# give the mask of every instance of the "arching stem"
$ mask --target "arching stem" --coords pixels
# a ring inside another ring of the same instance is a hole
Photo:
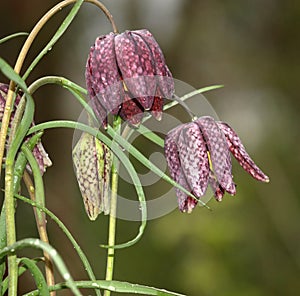
[[[59,3],[47,12],[39,21],[32,30],[25,42],[20,52],[15,65],[14,70],[19,75],[24,62],[24,61],[31,46],[37,35],[50,18],[60,11],[65,7],[73,3],[78,2],[80,6],[82,4],[79,2],[88,2],[93,4],[100,8],[104,13],[112,24],[113,30],[116,34],[118,31],[116,25],[111,14],[107,8],[100,2],[96,0],[87,0],[83,1],[77,0],[66,0]],[[12,108],[13,98],[13,94],[15,90],[15,84],[12,80],[9,86],[2,122],[0,133],[0,164],[2,163],[3,159],[5,144],[9,122],[11,114]],[[1,170],[0,173],[1,176]]]

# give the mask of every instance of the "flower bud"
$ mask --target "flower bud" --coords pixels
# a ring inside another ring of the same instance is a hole
[[[110,210],[110,182],[111,160],[111,152],[107,146],[95,137],[87,133],[83,133],[73,150],[73,160],[75,171],[87,214],[91,220],[95,220],[100,213],[109,214]]]

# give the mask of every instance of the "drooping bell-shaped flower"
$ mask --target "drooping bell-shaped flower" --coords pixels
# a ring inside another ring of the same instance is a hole
[[[92,106],[96,115],[104,127],[107,125],[107,117],[108,113],[121,116],[123,120],[127,121],[134,126],[138,126],[142,119],[144,111],[150,111],[155,118],[161,120],[164,98],[171,98],[174,93],[174,84],[171,73],[166,64],[164,56],[158,44],[151,33],[147,30],[144,30],[126,31],[120,34],[111,33],[97,38],[94,45],[91,47],[86,66],[86,82],[88,91]]]
[[[91,220],[95,220],[100,213],[109,214],[110,210],[110,196],[109,192],[110,188],[111,154],[111,152],[107,146],[99,140],[91,135],[86,133],[83,133],[73,150],[73,161],[79,186],[83,199],[85,208],[88,215]]]
[[[41,142],[38,142],[33,149],[33,154],[35,157],[39,166],[41,174],[45,174],[46,168],[52,165],[52,163]],[[0,122],[2,122],[4,111],[6,99],[9,87],[7,84],[4,84],[0,83]],[[15,113],[20,101],[22,94],[23,93],[19,92],[16,97],[14,103],[13,109],[11,115],[9,126],[10,128],[11,126],[12,120],[14,119]],[[27,170],[31,171],[30,167],[28,165]],[[29,140],[30,137],[27,137],[26,140]],[[32,122],[32,125],[34,125],[34,122]]]
[[[175,128],[168,133],[165,140],[165,153],[166,159],[171,176],[174,180],[198,198],[204,195],[207,189],[208,185],[210,185],[217,200],[221,201],[225,191],[232,195],[236,195],[236,187],[233,181],[230,151],[243,168],[256,179],[267,183],[270,179],[257,167],[246,151],[239,138],[232,128],[228,124],[214,120],[212,117],[204,116],[191,123],[183,124]],[[191,212],[197,203],[197,200],[189,196],[179,189],[175,188],[178,199],[179,209],[184,212]]]

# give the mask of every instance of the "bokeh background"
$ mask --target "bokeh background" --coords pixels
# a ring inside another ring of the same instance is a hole
[[[233,169],[238,189],[237,197],[226,196],[221,204],[212,200],[209,204],[213,212],[198,207],[191,215],[181,213],[177,210],[161,218],[150,221],[142,240],[133,247],[116,251],[115,279],[144,284],[181,292],[187,295],[236,295],[245,296],[278,295],[296,295],[300,288],[300,198],[298,190],[299,180],[299,130],[300,24],[300,1],[260,0],[246,1],[228,0],[224,1],[210,0],[194,1],[182,0],[148,1],[118,0],[107,1],[103,2],[110,9],[120,30],[146,28],[153,33],[163,50],[174,77],[197,88],[214,84],[225,84],[224,88],[204,94],[221,119],[231,124],[239,134],[249,152],[260,166],[270,177],[270,184],[262,184],[254,180],[235,163]],[[54,164],[45,175],[47,205],[69,228],[89,258],[98,278],[105,278],[105,252],[98,244],[106,242],[108,217],[101,216],[94,222],[89,221],[85,213],[73,170],[71,155],[73,131],[62,130],[48,130],[43,137],[43,142]],[[96,37],[111,31],[110,25],[100,10],[90,4],[84,4],[76,19],[63,37],[44,58],[28,79],[28,85],[39,77],[46,75],[63,75],[84,87],[84,73],[87,54]],[[19,31],[29,32],[42,15],[59,1],[42,0],[12,1],[1,0],[0,37]],[[77,119],[81,111],[80,105],[64,90],[56,86],[45,86],[35,94],[36,108],[36,123],[53,119]],[[87,279],[87,275],[70,243],[54,223],[49,219],[48,226],[51,243],[61,254],[75,279]],[[34,43],[23,69],[27,66],[50,38],[68,12],[68,7],[48,22]],[[16,216],[18,239],[37,236],[31,208],[19,202]],[[24,39],[19,38],[0,45],[0,55],[13,66]],[[135,236],[139,223],[119,220],[118,225],[117,242],[123,242]],[[19,287],[21,295],[34,287],[29,274],[22,277]],[[39,252],[27,251],[26,255],[39,256]],[[67,291],[62,291],[58,295],[69,295]],[[0,81],[7,81],[2,75]],[[93,293],[86,290],[85,295]]]

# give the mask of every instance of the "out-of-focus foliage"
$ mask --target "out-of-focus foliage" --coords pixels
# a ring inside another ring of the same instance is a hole
[[[210,93],[206,95],[221,119],[229,123],[238,133],[252,157],[270,177],[270,184],[262,184],[255,181],[235,164],[233,169],[237,185],[237,197],[225,196],[223,203],[210,202],[213,212],[200,208],[189,215],[177,211],[149,223],[145,235],[136,246],[117,252],[115,277],[119,280],[125,280],[179,291],[188,295],[239,295],[243,296],[278,295],[293,295],[300,290],[300,198],[297,187],[299,176],[299,114],[300,40],[299,36],[300,1],[215,1],[174,1],[106,1],[121,31],[128,29],[148,28],[155,36],[164,52],[169,66],[175,78],[185,81],[197,88],[210,84],[224,84],[225,88]],[[97,246],[106,242],[107,218],[102,216],[95,222],[90,222],[84,213],[72,166],[71,157],[72,131],[58,130],[45,133],[44,142],[54,164],[45,175],[47,206],[62,219],[77,239],[91,261],[98,278],[104,278],[105,252]],[[85,4],[81,12],[67,33],[44,59],[28,82],[41,75],[50,74],[63,75],[83,85],[85,64],[89,48],[96,36],[110,32],[109,24],[102,14],[89,4]],[[29,31],[44,12],[53,5],[53,1],[4,1],[1,5],[0,37],[19,31]],[[37,121],[60,118],[77,118],[81,107],[64,91],[54,87],[46,87],[37,93]],[[87,278],[79,260],[60,230],[49,220],[50,241],[62,254],[75,279]],[[31,208],[18,202],[18,238],[36,235]],[[22,37],[0,46],[0,55],[13,65],[22,44]],[[38,52],[55,29],[66,12],[62,12],[42,32],[32,50],[32,56]],[[118,239],[121,243],[131,237],[138,227],[137,223],[120,221],[118,225]],[[32,287],[25,274],[19,287],[21,294]]]

